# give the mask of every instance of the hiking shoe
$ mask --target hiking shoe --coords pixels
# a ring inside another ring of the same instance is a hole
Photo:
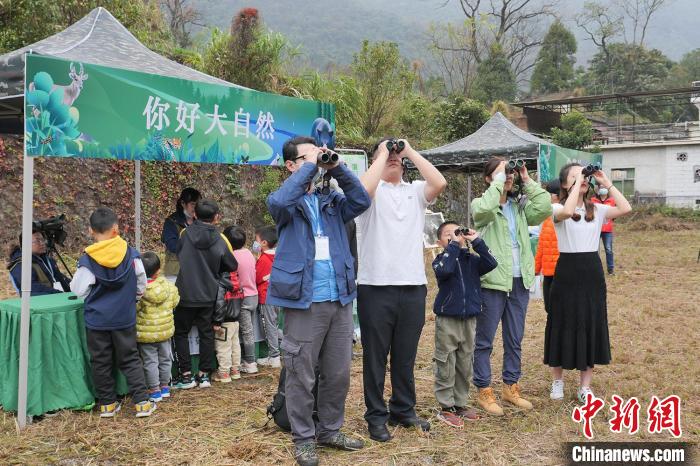
[[[121,403],[115,402],[110,404],[104,405],[100,405],[100,418],[109,418],[113,417],[120,411],[121,407]]]
[[[343,432],[338,432],[328,440],[318,443],[323,446],[335,448],[340,450],[351,451],[361,450],[364,446],[364,441],[348,437]]]
[[[174,388],[179,389],[187,390],[195,387],[196,383],[192,378],[191,374],[187,374],[185,375],[181,375],[174,386]]]
[[[314,442],[310,442],[299,445],[295,445],[295,451],[294,455],[298,465],[301,466],[317,466],[319,463],[319,459],[318,455],[316,451],[316,446]]]
[[[230,378],[234,380],[237,380],[241,378],[241,376],[239,370],[235,368],[231,368],[230,373]]]
[[[485,411],[489,414],[499,416],[504,415],[503,410],[496,400],[492,387],[486,387],[484,388],[479,388],[477,400],[478,405]]]
[[[564,380],[553,380],[550,393],[550,399],[555,400],[562,400],[564,397]]]
[[[437,418],[439,420],[451,427],[461,429],[464,427],[464,421],[461,417],[457,415],[454,409],[443,409],[438,413]]]
[[[533,408],[533,405],[527,400],[521,397],[521,393],[519,385],[517,383],[510,385],[504,384],[502,391],[502,399],[522,409],[529,410]]]
[[[587,395],[589,394],[593,397],[595,396],[590,388],[591,387],[580,387],[577,392],[578,400],[582,403],[586,403],[587,401]]]
[[[146,400],[135,404],[136,413],[136,417],[149,417],[156,409],[156,404],[150,401]]]
[[[269,366],[273,368],[281,368],[281,364],[280,357],[278,356],[276,357],[270,358],[268,359],[269,363]]]
[[[218,382],[225,383],[229,383],[232,381],[231,378],[229,371],[224,371],[218,370],[212,378],[213,381]]]
[[[269,358],[259,358],[256,360],[256,364],[260,366],[268,366],[270,365],[269,360]]]
[[[416,427],[420,428],[424,432],[429,432],[430,428],[430,424],[428,421],[417,416],[409,417],[411,418],[400,419],[392,418],[390,414],[388,421],[389,426],[393,427],[399,425],[405,428],[411,428]]]
[[[157,389],[149,391],[149,401],[154,402],[161,402],[162,400],[162,396],[160,388]]]
[[[253,374],[258,373],[258,368],[256,363],[255,362],[251,363],[243,362],[241,365],[240,372],[246,374]]]
[[[480,419],[478,412],[474,408],[468,407],[455,407],[455,414],[461,418],[466,421],[474,421]]]
[[[199,374],[196,378],[196,382],[200,389],[201,388],[209,388],[211,387],[211,383],[209,377],[209,375],[205,373],[201,374]]]
[[[161,392],[161,398],[164,399],[170,398],[171,395],[170,391],[170,387],[167,385],[163,385],[160,390]]]

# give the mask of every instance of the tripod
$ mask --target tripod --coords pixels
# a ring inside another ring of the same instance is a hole
[[[50,255],[54,253],[56,254],[68,275],[72,280],[73,276],[66,264],[63,258],[59,252],[56,247],[56,243],[54,239],[50,237],[47,237],[47,254]]]

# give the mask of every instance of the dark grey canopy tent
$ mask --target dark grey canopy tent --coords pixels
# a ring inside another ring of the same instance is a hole
[[[24,87],[25,53],[29,52],[82,62],[215,84],[243,88],[237,85],[203,73],[168,59],[152,51],[142,44],[106,9],[99,6],[74,24],[60,32],[36,43],[0,56],[0,133],[23,134],[22,125]]]
[[[457,141],[432,149],[421,151],[421,154],[435,166],[447,168],[461,168],[470,171],[480,171],[483,165],[490,157],[498,155],[508,159],[517,158],[529,161],[528,166],[534,169],[539,155],[539,150],[541,145],[549,146],[551,143],[518,128],[498,111],[480,128],[475,132]]]

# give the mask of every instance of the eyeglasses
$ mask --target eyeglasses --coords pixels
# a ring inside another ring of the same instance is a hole
[[[42,245],[46,244],[46,240],[42,238],[43,239],[34,239],[32,240],[32,244]]]

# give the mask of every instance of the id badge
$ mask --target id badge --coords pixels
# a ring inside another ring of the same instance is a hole
[[[60,292],[65,292],[65,291],[62,286],[60,282],[53,282],[53,289],[54,289]]]
[[[315,260],[330,260],[329,238],[325,236],[315,236]]]

